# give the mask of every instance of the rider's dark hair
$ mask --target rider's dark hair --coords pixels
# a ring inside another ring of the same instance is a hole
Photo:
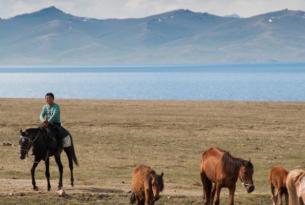
[[[48,92],[45,96],[46,98],[48,96],[53,98],[54,100],[54,94],[52,92]]]

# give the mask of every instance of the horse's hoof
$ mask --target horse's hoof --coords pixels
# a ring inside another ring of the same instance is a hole
[[[61,189],[57,191],[57,194],[60,196],[65,196],[65,191],[62,189]]]
[[[38,187],[36,186],[34,186],[33,189],[35,191],[39,191]]]
[[[74,187],[74,183],[71,183],[71,187]]]
[[[50,191],[51,189],[51,187],[48,187],[47,190]]]

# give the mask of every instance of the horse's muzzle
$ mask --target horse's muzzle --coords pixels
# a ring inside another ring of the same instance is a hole
[[[155,195],[154,200],[154,201],[158,201],[160,198],[160,196],[158,196],[156,197]]]
[[[250,193],[254,191],[255,190],[255,186],[254,185],[250,185],[246,187],[247,192]]]

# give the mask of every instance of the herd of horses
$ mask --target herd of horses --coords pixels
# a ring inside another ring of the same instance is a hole
[[[234,205],[234,197],[236,188],[236,184],[239,179],[248,193],[254,192],[255,188],[253,180],[254,168],[251,160],[246,160],[232,156],[229,152],[214,147],[207,150],[202,153],[200,167],[200,176],[202,182],[204,205],[219,205],[221,188],[229,188],[229,204]],[[78,164],[72,140],[70,147],[61,148],[49,151],[48,146],[49,141],[47,132],[43,127],[38,128],[29,128],[24,131],[20,130],[20,137],[19,141],[20,149],[20,159],[25,159],[31,147],[34,156],[34,160],[31,172],[33,189],[38,190],[35,180],[35,169],[40,161],[45,161],[45,175],[47,179],[48,190],[51,190],[49,167],[49,158],[54,155],[59,171],[59,178],[58,189],[62,190],[63,185],[62,181],[63,171],[63,166],[61,162],[61,153],[64,150],[68,158],[71,177],[71,185],[74,186],[73,169],[73,163]],[[282,198],[285,196],[286,205],[305,205],[305,170],[293,170],[289,172],[282,167],[278,166],[271,169],[269,178],[271,189],[273,205],[282,205]],[[151,167],[144,165],[139,165],[132,171],[132,182],[130,203],[140,205],[154,205],[156,201],[160,198],[160,194],[164,188],[163,172],[159,176]]]
[[[272,168],[270,173],[269,180],[271,188],[272,197],[273,205],[282,205],[283,201],[283,197],[286,205],[304,205],[305,203],[305,170],[299,169],[288,171],[284,168],[280,166],[277,166]]]

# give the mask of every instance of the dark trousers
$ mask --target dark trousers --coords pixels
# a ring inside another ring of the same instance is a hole
[[[54,122],[53,124],[57,126],[61,127],[61,123]]]
[[[56,149],[60,148],[62,147],[62,143],[61,128],[61,123],[51,123],[47,126],[46,130],[49,137],[50,149],[54,149],[54,145],[57,146],[55,148]],[[56,143],[54,144],[54,143],[54,139]]]

